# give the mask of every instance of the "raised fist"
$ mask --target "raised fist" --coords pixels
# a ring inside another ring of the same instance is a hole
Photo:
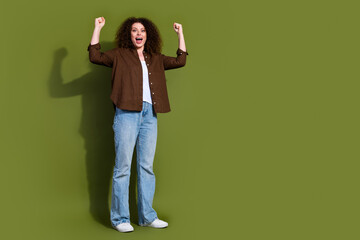
[[[175,23],[174,21],[173,27],[175,32],[178,34],[183,32],[182,25],[178,23]]]
[[[95,21],[95,28],[99,28],[101,29],[105,24],[105,18],[103,17],[98,17],[100,18],[96,18]]]

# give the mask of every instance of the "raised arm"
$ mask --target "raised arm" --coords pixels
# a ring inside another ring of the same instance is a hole
[[[100,51],[101,47],[99,42],[101,29],[105,25],[105,21],[104,17],[100,17],[95,19],[95,26],[91,40],[91,42],[88,47],[89,55],[89,59],[92,63],[105,66],[112,67],[115,55],[115,49],[110,50],[105,52]]]
[[[180,49],[185,52],[186,52],[185,40],[184,39],[182,25],[177,23],[174,23],[173,26],[175,32],[177,33],[179,42],[179,49]]]
[[[177,33],[178,37],[179,46],[177,52],[176,51],[177,57],[174,57],[166,56],[162,54],[163,59],[164,67],[165,70],[177,68],[185,66],[186,62],[186,57],[188,54],[188,52],[186,52],[186,48],[185,43],[183,32],[182,25],[178,23],[174,23],[173,26],[175,32]]]
[[[91,45],[95,45],[95,44],[99,43],[100,34],[101,30],[104,26],[105,25],[105,21],[104,17],[100,17],[95,19],[95,26],[92,37],[91,41]]]

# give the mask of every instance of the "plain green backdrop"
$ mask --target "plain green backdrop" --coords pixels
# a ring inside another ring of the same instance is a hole
[[[359,70],[359,4],[355,1],[234,1],[165,1],[121,1],[65,0],[56,2],[37,0],[33,1],[9,1],[2,4],[0,105],[1,109],[0,239],[239,239],[250,240],[359,239]],[[166,72],[172,112],[159,115],[159,130],[157,150],[154,166],[157,182],[154,206],[160,218],[169,222],[169,228],[160,230],[136,226],[135,184],[136,172],[132,171],[131,186],[131,216],[135,231],[129,234],[122,234],[110,228],[108,208],[114,152],[112,127],[113,111],[109,96],[111,69],[91,64],[88,59],[87,47],[91,38],[95,17],[105,16],[106,24],[101,33],[100,41],[104,50],[112,49],[116,28],[129,16],[148,17],[158,26],[164,42],[163,53],[174,57],[179,43],[172,27],[173,22],[182,23],[188,54],[186,67]]]

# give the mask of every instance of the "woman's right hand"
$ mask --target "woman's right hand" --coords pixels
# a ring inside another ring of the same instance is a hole
[[[103,17],[98,17],[100,18],[96,18],[95,21],[95,28],[102,29],[102,28],[105,24],[105,18]]]

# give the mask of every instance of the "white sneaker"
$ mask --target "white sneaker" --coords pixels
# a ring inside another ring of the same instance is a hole
[[[166,228],[168,225],[168,223],[159,219],[155,219],[152,223],[148,224],[141,224],[141,226],[144,226],[156,228]]]
[[[114,228],[120,232],[130,232],[134,231],[134,229],[131,225],[130,223],[122,223],[118,225]]]

